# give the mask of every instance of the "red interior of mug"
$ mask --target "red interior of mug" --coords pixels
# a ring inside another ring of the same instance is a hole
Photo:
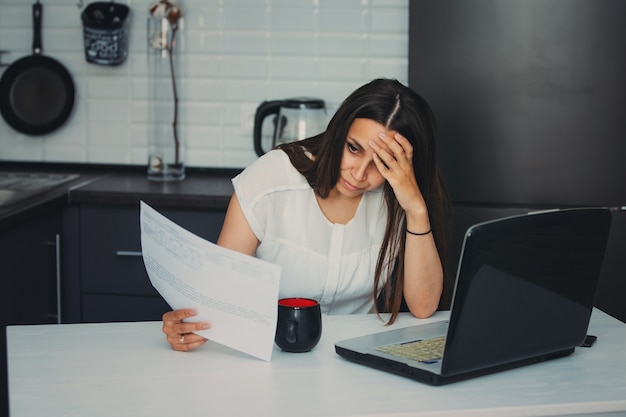
[[[312,307],[317,306],[318,302],[314,300],[305,298],[286,298],[278,300],[278,304],[282,306],[296,308],[301,308]]]

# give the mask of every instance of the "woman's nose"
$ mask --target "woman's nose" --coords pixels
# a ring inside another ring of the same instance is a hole
[[[371,161],[363,161],[363,162],[355,166],[353,170],[353,175],[355,179],[359,181],[363,181],[367,179],[367,174],[371,164]]]

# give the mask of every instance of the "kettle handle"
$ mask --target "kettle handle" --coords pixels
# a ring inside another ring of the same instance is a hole
[[[265,101],[260,104],[257,109],[255,115],[254,122],[253,135],[254,147],[258,157],[266,153],[266,151],[262,149],[261,143],[262,137],[262,127],[264,119],[268,116],[272,114],[278,115],[283,101],[281,100],[275,100],[271,101]],[[272,136],[275,137],[275,134]]]

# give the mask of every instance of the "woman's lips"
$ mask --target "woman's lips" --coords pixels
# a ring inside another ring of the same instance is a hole
[[[344,186],[348,191],[357,192],[362,190],[362,189],[356,186],[355,186],[349,182],[347,180],[343,179]]]

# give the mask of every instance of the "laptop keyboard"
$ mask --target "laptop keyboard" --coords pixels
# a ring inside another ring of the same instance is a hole
[[[376,348],[378,350],[389,354],[424,363],[432,363],[441,360],[445,343],[445,336],[441,336],[433,339],[422,339],[403,343],[387,345]]]

